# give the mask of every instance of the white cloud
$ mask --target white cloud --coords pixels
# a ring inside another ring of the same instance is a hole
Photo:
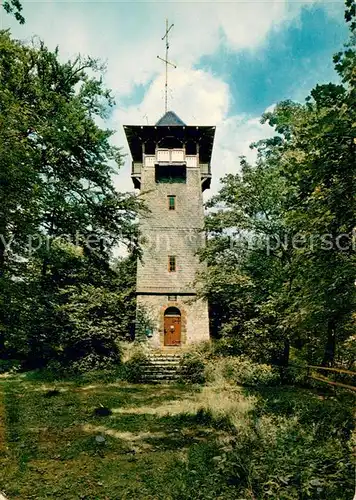
[[[215,140],[215,147],[213,151],[212,164],[212,170],[213,178],[210,193],[206,193],[207,197],[217,192],[219,188],[219,179],[228,173],[237,173],[240,169],[240,157],[243,156],[249,161],[254,161],[256,157],[256,151],[250,148],[250,144],[265,138],[273,136],[274,132],[272,128],[266,124],[260,124],[260,117],[251,118],[245,115],[236,115],[225,119],[217,128]]]
[[[250,148],[250,143],[271,135],[273,131],[268,125],[262,125],[258,117],[251,118],[245,115],[228,116],[230,94],[229,87],[218,78],[203,70],[174,70],[175,97],[173,109],[187,124],[216,125],[216,133],[212,161],[212,172],[213,176],[212,189],[205,193],[207,197],[217,192],[220,178],[228,172],[236,172],[239,168],[239,156],[245,156],[250,160],[254,160],[255,154]],[[162,86],[162,77],[158,76],[153,82],[139,107],[134,106],[123,109],[117,109],[113,116],[111,127],[118,131],[115,137],[115,143],[119,145],[125,144],[125,151],[127,155],[125,165],[116,180],[118,189],[132,190],[130,178],[130,157],[122,126],[124,124],[135,124],[146,123],[144,116],[148,117],[150,125],[154,124],[163,113],[162,107],[163,101],[161,96]]]
[[[108,66],[106,80],[119,100],[124,96],[130,96],[136,85],[149,85],[140,105],[128,105],[116,109],[109,126],[118,131],[114,138],[115,143],[127,147],[122,127],[122,123],[155,123],[163,111],[163,63],[157,60],[156,55],[164,56],[164,44],[161,39],[164,32],[166,16],[176,24],[171,33],[171,48],[169,58],[179,66],[176,70],[170,70],[170,106],[188,124],[213,124],[217,126],[212,168],[214,177],[212,192],[218,188],[218,178],[228,172],[237,171],[240,155],[252,156],[249,143],[271,134],[271,128],[260,124],[258,118],[239,115],[229,117],[229,104],[232,99],[228,85],[218,76],[194,68],[202,56],[215,53],[223,42],[228,50],[255,49],[262,44],[272,29],[277,29],[298,18],[303,7],[319,0],[288,1],[284,0],[238,0],[230,2],[221,1],[143,2],[24,2],[25,26],[20,28],[14,21],[10,21],[15,36],[23,39],[37,33],[52,48],[58,44],[63,57],[72,57],[79,52],[107,60]],[[122,190],[131,189],[129,157],[124,168],[115,180],[118,188]],[[3,17],[3,28],[11,18]]]
[[[185,69],[178,68],[171,70],[171,78],[173,81],[174,90],[169,97],[169,108],[171,108],[188,124],[197,124],[214,125],[225,117],[228,111],[229,103],[229,89],[227,84],[218,78],[203,70]],[[152,83],[146,93],[143,100],[139,106],[130,106],[122,109],[117,108],[114,115],[115,119],[124,124],[132,124],[147,123],[142,117],[147,116],[149,124],[154,124],[164,112],[164,75],[159,75]]]
[[[258,0],[240,1],[236,0],[231,2],[218,1],[212,2],[138,2],[39,2],[24,2],[24,11],[27,21],[24,27],[19,27],[13,22],[15,34],[25,38],[37,33],[52,47],[58,44],[64,56],[72,56],[78,52],[86,53],[108,61],[107,83],[119,94],[129,94],[136,84],[147,84],[163,70],[162,63],[155,58],[159,54],[164,57],[164,44],[161,39],[165,28],[165,17],[171,19],[175,25],[170,34],[171,38],[170,58],[182,68],[189,68],[200,60],[201,56],[214,53],[222,40],[231,50],[254,49],[263,43],[270,30],[282,25],[287,21],[296,18],[304,5],[309,4],[311,0],[306,0],[296,3],[285,0]],[[4,18],[4,24],[10,18]]]

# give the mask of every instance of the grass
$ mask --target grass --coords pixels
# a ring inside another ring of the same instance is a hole
[[[352,498],[352,473],[349,441],[352,428],[351,401],[347,394],[341,401],[332,394],[321,396],[310,391],[290,388],[273,388],[249,391],[226,384],[212,386],[134,385],[109,379],[103,382],[99,379],[45,382],[31,375],[0,378],[0,488],[10,499],[162,499],[173,500],[198,499],[329,498],[344,500]],[[109,416],[97,416],[94,410],[99,407],[110,408]],[[342,463],[331,466],[335,459]],[[316,445],[319,436],[320,446]]]

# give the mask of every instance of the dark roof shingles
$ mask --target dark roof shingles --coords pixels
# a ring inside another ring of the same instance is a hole
[[[172,111],[167,111],[158,121],[155,126],[185,126],[185,123]]]

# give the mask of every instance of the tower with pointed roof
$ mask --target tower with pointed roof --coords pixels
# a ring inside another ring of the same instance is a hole
[[[197,272],[204,266],[197,253],[205,245],[203,200],[202,192],[210,187],[211,177],[210,163],[214,137],[215,127],[207,126],[188,126],[172,111],[167,111],[154,126],[124,126],[132,158],[132,179],[135,188],[139,189],[148,211],[140,217],[140,228],[143,253],[137,268],[137,307],[150,317],[154,330],[147,332],[152,346],[158,348],[177,349],[193,343],[209,339],[208,304],[197,296],[194,284]]]

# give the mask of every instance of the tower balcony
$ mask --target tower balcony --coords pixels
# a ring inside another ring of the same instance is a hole
[[[185,165],[188,167],[197,167],[199,163],[198,162],[198,155],[187,155],[184,149],[157,149],[155,155],[143,154],[143,166],[148,167],[153,167],[156,165],[175,165],[173,164]]]
[[[186,164],[185,150],[183,149],[157,149],[156,152],[156,164]]]
[[[134,186],[136,189],[140,189],[141,183],[142,163],[132,162],[132,165],[131,176]]]
[[[142,162],[132,162],[132,168],[131,175],[135,188],[140,188],[141,182],[142,169],[146,167],[150,168],[168,167],[172,167],[176,166],[179,167],[194,168],[199,167],[200,171],[202,190],[209,189],[211,181],[211,172],[210,163],[199,163],[199,155],[187,155],[184,149],[157,149],[155,154],[152,155],[143,153]]]
[[[206,191],[205,190],[210,188],[212,175],[211,174],[211,170],[210,163],[200,163],[201,182],[202,186],[202,191]]]

